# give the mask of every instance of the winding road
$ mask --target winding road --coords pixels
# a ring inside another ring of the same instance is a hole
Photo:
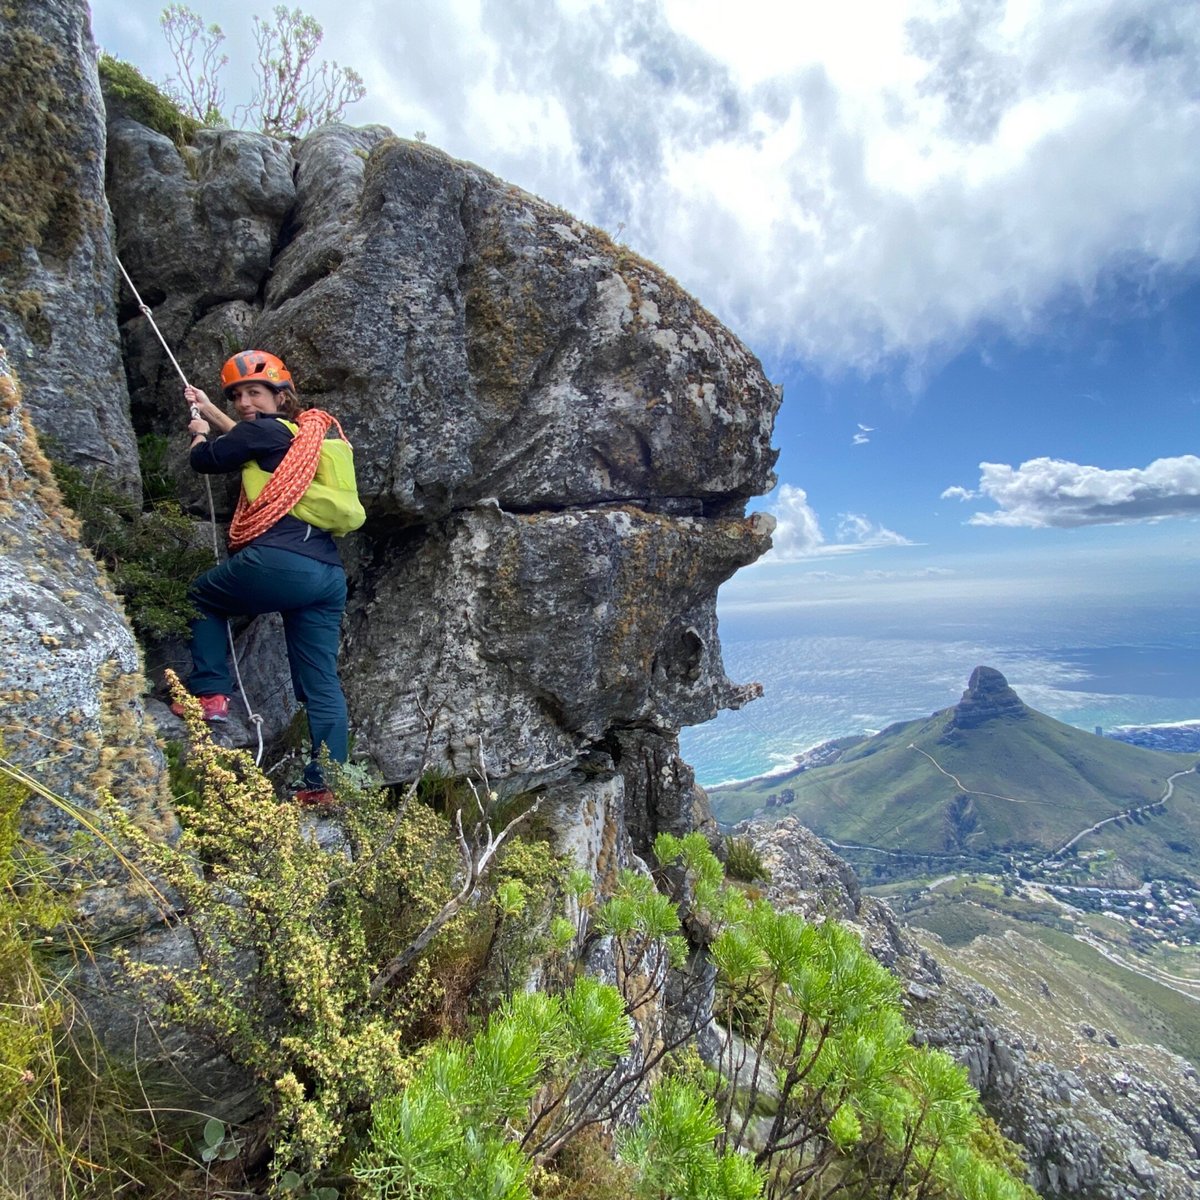
[[[1195,767],[1176,772],[1167,778],[1164,793],[1157,800],[1105,818],[1082,830],[1040,862],[1038,866],[1043,866],[1058,858],[1084,837],[1110,823],[1142,814],[1168,801],[1173,795],[1176,779],[1194,772]]]

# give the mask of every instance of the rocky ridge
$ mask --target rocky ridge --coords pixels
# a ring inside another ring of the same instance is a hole
[[[1080,1197],[1095,1200],[1189,1200],[1200,1191],[1200,1077],[1190,1063],[1158,1046],[1115,1046],[1082,1030],[1073,1044],[1050,1041],[1028,1028],[987,989],[937,960],[908,933],[885,904],[862,893],[851,869],[792,817],[773,822],[755,821],[738,827],[737,833],[750,839],[772,878],[764,890],[771,901],[812,919],[838,919],[857,929],[871,953],[904,981],[908,1014],[920,1040],[946,1051],[966,1065],[985,1106],[1005,1134],[1026,1150],[1032,1185],[1046,1198]]]
[[[1028,711],[1018,695],[1009,685],[1005,676],[998,670],[985,666],[978,666],[973,671],[968,682],[968,686],[960,700],[951,711],[951,718],[946,731],[977,728],[987,722],[1002,717],[1018,718],[1025,715]]]

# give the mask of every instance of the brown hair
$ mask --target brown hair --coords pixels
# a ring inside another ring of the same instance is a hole
[[[279,414],[285,418],[293,420],[303,411],[310,406],[301,399],[295,390],[290,385],[283,385],[275,391]]]

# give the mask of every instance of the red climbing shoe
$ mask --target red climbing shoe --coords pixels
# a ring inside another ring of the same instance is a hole
[[[197,697],[201,707],[203,721],[213,723],[225,723],[228,719],[230,697],[224,695],[217,694]],[[181,717],[185,715],[183,705],[175,701],[170,707],[174,714]]]
[[[331,790],[327,788],[312,788],[310,789],[302,789],[294,793],[293,801],[302,807],[312,808],[321,811],[329,811],[337,807],[336,798]]]

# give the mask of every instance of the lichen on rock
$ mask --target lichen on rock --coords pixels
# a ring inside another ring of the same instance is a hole
[[[90,811],[101,788],[113,794],[142,827],[167,835],[175,825],[166,784],[166,767],[153,726],[146,718],[142,697],[145,688],[137,643],[101,570],[79,542],[76,520],[63,505],[5,357],[0,353],[0,604],[0,689],[6,714],[2,733],[6,757],[46,790]],[[34,842],[62,856],[80,826],[63,807],[33,795],[24,811],[23,826]]]

